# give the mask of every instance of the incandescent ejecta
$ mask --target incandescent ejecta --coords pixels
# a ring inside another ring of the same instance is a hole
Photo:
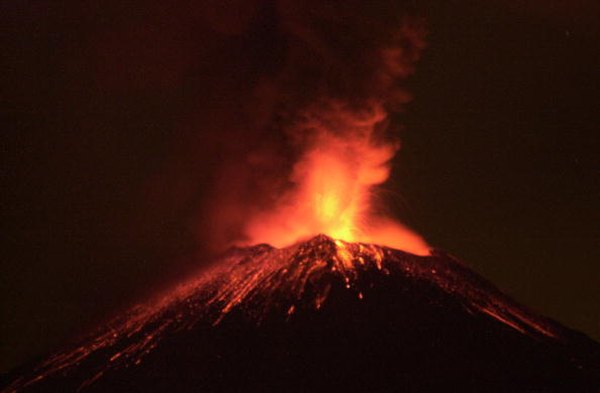
[[[481,392],[595,392],[600,384],[600,346],[587,338],[520,306],[451,256],[434,250],[428,257],[366,243],[350,243],[321,235],[285,248],[275,248],[266,244],[229,250],[216,265],[159,296],[125,312],[81,342],[20,373],[4,391],[80,391],[87,392],[166,391],[179,392],[204,391],[348,391]]]
[[[426,27],[411,1],[302,1],[288,0],[251,2],[229,22],[228,12],[243,6],[239,0],[221,6],[209,1],[199,17],[212,40],[197,67],[205,73],[214,72],[213,90],[198,100],[198,137],[204,144],[202,154],[215,156],[202,197],[189,192],[200,207],[189,208],[202,247],[219,256],[198,261],[198,269],[173,286],[120,313],[84,337],[7,375],[1,382],[2,392],[219,392],[258,391],[323,392],[351,391],[372,392],[597,392],[600,387],[600,346],[585,336],[520,305],[448,253],[438,250],[396,217],[386,205],[391,193],[386,188],[400,147],[401,113],[411,98],[404,87],[425,47]],[[224,47],[230,50],[213,69],[205,64]],[[201,155],[197,145],[190,143],[189,156]],[[193,172],[196,165],[173,166]],[[235,59],[242,65],[228,69]]]

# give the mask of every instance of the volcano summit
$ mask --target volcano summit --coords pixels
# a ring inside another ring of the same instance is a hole
[[[171,290],[122,314],[75,346],[55,354],[33,367],[16,372],[3,391],[77,391],[95,392],[170,391],[313,391],[499,392],[597,392],[600,385],[600,346],[586,337],[526,310],[451,256],[434,250],[430,256],[418,256],[394,249],[361,243],[348,243],[321,235],[289,247],[275,248],[265,244],[229,250],[219,262]]]

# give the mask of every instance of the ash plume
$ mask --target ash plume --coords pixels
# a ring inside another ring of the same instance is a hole
[[[127,95],[130,91],[148,92],[174,98],[169,114],[174,119],[163,160],[142,188],[141,205],[131,223],[132,238],[144,238],[151,248],[156,243],[181,244],[182,233],[193,233],[201,247],[218,252],[231,245],[268,242],[282,246],[324,232],[350,240],[373,241],[423,254],[428,252],[424,240],[387,216],[384,207],[376,204],[376,187],[388,179],[391,159],[400,146],[397,134],[398,126],[389,115],[401,111],[410,96],[403,87],[424,45],[424,26],[410,2],[382,0],[372,1],[206,1],[200,5],[177,1],[174,6],[155,4],[143,5],[144,13],[116,4],[106,7],[101,13],[119,15],[114,26],[94,28],[90,41],[97,58],[96,82],[111,96]],[[337,179],[331,190],[328,179]]]
[[[268,25],[267,51],[275,54],[266,57],[256,78],[249,82],[242,107],[232,109],[228,116],[240,116],[239,131],[224,136],[235,141],[224,166],[220,168],[213,199],[216,204],[208,203],[208,211],[213,212],[212,231],[221,242],[267,242],[281,246],[323,232],[331,232],[349,240],[362,240],[387,239],[381,234],[393,232],[384,243],[424,254],[428,247],[421,239],[399,224],[378,215],[379,208],[373,204],[373,187],[384,182],[389,175],[390,161],[400,144],[391,131],[398,124],[391,124],[389,114],[401,110],[410,97],[401,84],[410,75],[424,45],[424,31],[422,23],[405,4],[391,1],[361,2],[282,1],[257,5],[260,9],[244,34],[251,35]],[[331,190],[330,182],[334,178],[341,179]]]

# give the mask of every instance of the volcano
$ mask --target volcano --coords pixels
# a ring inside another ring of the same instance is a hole
[[[585,336],[525,309],[449,254],[433,250],[429,256],[419,256],[390,248],[364,243],[349,243],[321,235],[289,247],[277,248],[265,244],[228,250],[215,264],[168,291],[123,313],[76,345],[59,352],[33,366],[17,370],[2,391],[166,392],[236,391],[336,392],[341,391],[385,392],[598,392],[600,388],[600,346]]]

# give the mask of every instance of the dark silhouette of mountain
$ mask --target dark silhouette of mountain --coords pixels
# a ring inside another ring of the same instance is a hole
[[[585,336],[526,310],[450,255],[434,251],[431,256],[422,257],[375,245],[343,242],[322,235],[280,250],[267,245],[231,249],[218,263],[175,288],[122,314],[74,347],[58,352],[33,367],[21,368],[10,377],[3,391],[60,392],[196,392],[245,391],[310,392],[600,392],[600,346]]]

